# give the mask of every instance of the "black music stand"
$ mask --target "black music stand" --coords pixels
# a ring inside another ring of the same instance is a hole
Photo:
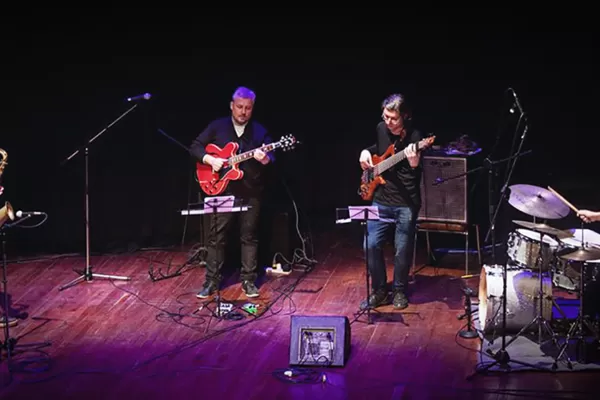
[[[84,155],[84,166],[85,185],[84,189],[85,207],[86,248],[86,264],[83,271],[76,271],[81,275],[58,289],[60,291],[76,285],[78,283],[84,281],[90,282],[95,278],[103,278],[113,280],[123,280],[127,281],[132,279],[130,277],[111,275],[93,273],[90,260],[90,225],[89,220],[90,216],[89,207],[89,162],[88,160],[90,144],[126,115],[139,105],[136,103],[113,121],[105,128],[90,139],[81,147],[68,156],[61,164],[64,164],[74,158],[75,156],[83,151]]]
[[[211,233],[215,237],[216,247],[216,252],[217,254],[220,246],[216,238],[216,225],[217,213],[243,212],[248,210],[251,206],[243,206],[241,200],[236,201],[235,196],[231,195],[225,195],[227,196],[206,197],[204,200],[204,208],[202,211],[203,214],[211,214],[212,220],[213,218]],[[203,304],[198,310],[198,311],[204,308],[208,309],[213,316],[218,319],[225,319],[225,316],[232,311],[222,312],[221,307],[223,300],[220,294],[220,282],[217,286],[217,293],[211,300]],[[215,310],[211,310],[208,306],[214,302],[215,304]],[[232,305],[232,302],[226,301],[224,302]]]
[[[370,289],[370,271],[368,259],[368,233],[367,224],[368,220],[382,220],[379,216],[379,211],[377,206],[350,206],[346,208],[337,209],[338,213],[341,211],[348,212],[349,217],[335,220],[337,224],[348,223],[355,221],[359,221],[363,227],[363,243],[366,274],[366,303],[364,308],[354,314],[355,317],[352,323],[357,321],[363,314],[367,313],[367,324],[373,324],[371,316],[371,311],[380,314],[380,312],[369,305]]]

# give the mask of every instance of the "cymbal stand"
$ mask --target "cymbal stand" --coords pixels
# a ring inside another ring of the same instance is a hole
[[[507,294],[507,264],[504,263],[503,268],[504,274],[503,278],[502,313],[502,346],[494,355],[488,349],[488,353],[496,360],[477,371],[474,373],[480,373],[488,370],[497,365],[510,369],[509,362],[529,367],[533,369],[546,371],[547,369],[528,363],[512,359],[506,349],[512,343],[535,323],[541,320],[554,337],[554,334],[550,328],[547,321],[542,317],[543,293],[543,284],[542,275],[540,271],[540,291],[538,297],[540,301],[540,306],[538,310],[538,315],[526,326],[519,331],[510,341],[506,341],[506,334],[507,304],[506,300]],[[537,267],[543,257],[542,251],[542,247],[540,244],[536,264]],[[540,324],[540,336],[541,334],[541,322]],[[466,378],[470,379],[474,374]]]
[[[76,150],[63,161],[62,164],[67,162],[83,151],[84,155],[84,165],[85,185],[84,189],[85,209],[86,248],[86,264],[84,270],[80,272],[80,276],[66,284],[59,287],[60,291],[76,285],[80,282],[85,281],[90,282],[95,278],[104,278],[112,280],[131,280],[130,277],[92,273],[90,257],[90,225],[89,221],[90,217],[89,202],[89,148],[90,144],[126,115],[139,105],[135,104],[127,110],[102,130],[86,142],[81,148]]]
[[[544,300],[551,300],[552,304],[558,307],[551,293],[549,295],[545,295],[543,289],[543,281],[544,273],[541,268],[544,264],[542,248],[544,233],[540,231],[540,244],[534,270],[537,269],[539,274],[539,288],[537,298],[539,304],[537,307],[537,314],[533,320],[527,325],[522,328],[506,345],[509,345],[522,335],[534,325],[538,324],[538,344],[542,345],[542,340],[543,336],[542,332],[544,327],[551,337],[550,340],[559,348],[557,337],[559,336],[552,330],[549,322],[543,315],[543,310]],[[568,355],[564,354],[565,356],[568,367],[572,370],[572,365]],[[555,360],[555,365],[558,360],[559,356]]]
[[[600,340],[600,334],[588,320],[589,316],[585,315],[584,304],[584,290],[585,286],[584,281],[584,271],[586,266],[584,262],[579,261],[580,263],[580,282],[578,295],[580,300],[578,315],[575,321],[571,324],[570,328],[565,337],[565,341],[561,347],[557,359],[566,353],[567,348],[571,339],[574,338],[577,340],[577,356],[578,362],[585,362],[586,358],[585,351],[585,343],[584,326],[588,328],[595,336],[597,340]],[[582,232],[581,249],[585,249],[586,245],[584,241],[584,231],[582,227],[581,232]],[[553,370],[557,368],[556,360],[552,367]]]

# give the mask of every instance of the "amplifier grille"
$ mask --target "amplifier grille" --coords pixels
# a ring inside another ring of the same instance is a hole
[[[438,221],[460,223],[467,223],[467,174],[436,185],[436,180],[449,178],[466,173],[467,163],[467,158],[423,156],[423,174],[421,188],[422,205],[419,214],[419,220]]]

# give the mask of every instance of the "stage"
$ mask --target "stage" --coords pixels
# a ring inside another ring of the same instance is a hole
[[[246,299],[234,274],[220,294],[238,306],[250,302],[258,304],[258,317],[239,310],[237,319],[217,320],[196,296],[203,282],[203,267],[194,267],[173,278],[152,282],[148,269],[172,272],[189,257],[188,252],[178,249],[146,250],[128,254],[93,256],[92,264],[96,273],[129,276],[132,281],[110,281],[102,279],[82,283],[60,292],[58,288],[78,275],[72,270],[84,267],[85,257],[50,256],[37,260],[9,263],[8,268],[8,289],[12,314],[20,316],[18,325],[10,330],[11,336],[18,339],[11,383],[0,390],[2,399],[33,398],[208,398],[215,396],[225,399],[269,398],[392,399],[508,398],[514,396],[537,398],[587,398],[584,393],[597,377],[596,371],[544,373],[518,372],[489,376],[477,374],[468,381],[478,363],[493,361],[478,352],[483,343],[478,339],[463,340],[457,334],[467,322],[456,317],[464,312],[464,285],[477,290],[478,278],[462,279],[463,266],[428,266],[419,270],[412,285],[410,307],[399,312],[390,305],[381,308],[372,325],[366,324],[366,314],[351,324],[351,353],[344,367],[310,368],[311,374],[288,377],[291,315],[346,316],[352,321],[365,292],[365,271],[359,233],[348,227],[314,237],[316,265],[309,268],[298,266],[290,276],[262,278],[259,299]],[[5,357],[0,364],[3,384],[8,384],[7,362]],[[476,275],[480,267],[472,264]]]

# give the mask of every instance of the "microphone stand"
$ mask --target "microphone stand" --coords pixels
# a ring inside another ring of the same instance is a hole
[[[488,348],[488,353],[495,361],[476,371],[475,374],[484,372],[497,365],[510,371],[510,366],[509,362],[511,362],[537,370],[546,370],[546,369],[524,362],[515,360],[511,360],[510,356],[507,350],[506,335],[507,303],[507,262],[503,263],[503,283],[502,306],[502,344],[500,349],[494,354]],[[503,186],[501,192],[495,211],[491,220],[490,228],[488,232],[492,237],[493,246],[495,246],[495,224],[501,204],[506,196],[506,192],[516,164],[516,156],[520,153],[528,131],[528,124],[526,124],[515,156],[512,156],[507,159],[515,159],[510,168]],[[495,248],[493,248],[493,257],[495,265]],[[521,116],[523,119],[524,112]],[[473,375],[467,378],[472,378]]]
[[[83,151],[84,155],[85,171],[84,170],[85,180],[84,194],[85,204],[85,217],[86,239],[86,263],[84,271],[76,271],[81,275],[63,286],[59,287],[59,292],[73,286],[82,281],[91,282],[95,278],[102,278],[116,280],[131,280],[130,277],[111,275],[93,273],[90,260],[90,250],[89,197],[89,148],[90,144],[120,120],[126,115],[138,107],[138,103],[136,103],[117,118],[106,127],[90,139],[81,147],[75,151],[64,160],[61,165],[65,164]]]

